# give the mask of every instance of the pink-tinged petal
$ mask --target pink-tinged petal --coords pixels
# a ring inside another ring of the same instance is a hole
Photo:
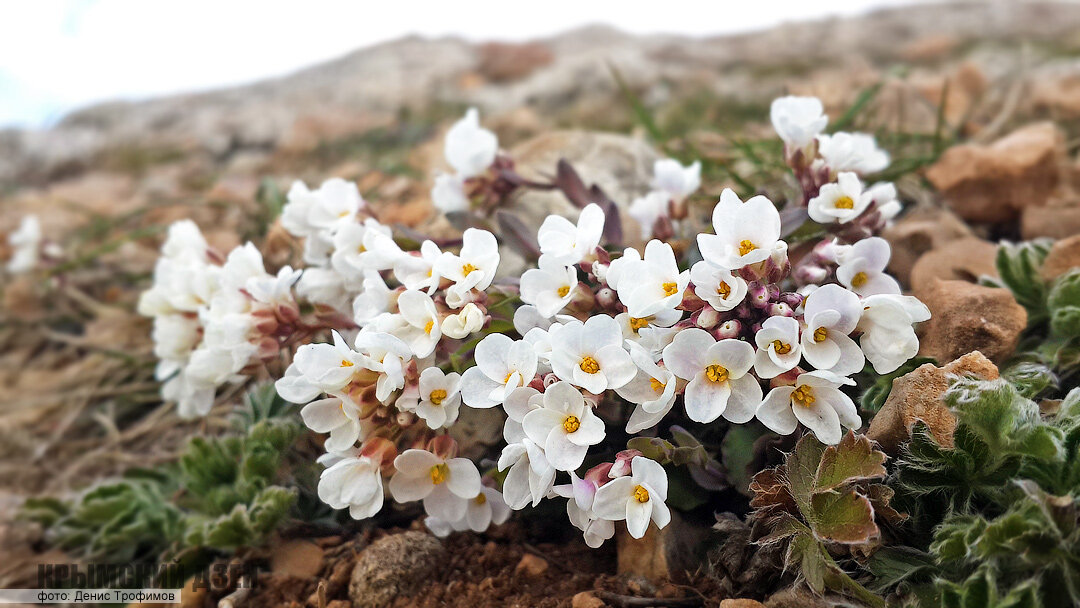
[[[701,372],[687,385],[684,397],[685,406],[688,417],[696,422],[707,423],[716,420],[725,410],[731,390],[727,382],[720,383],[708,381]]]
[[[706,331],[696,328],[689,328],[677,333],[671,343],[666,346],[663,351],[663,359],[666,367],[677,376],[686,380],[692,379],[706,367],[706,358],[709,348],[715,344],[716,340]]]
[[[648,527],[651,520],[652,508],[652,499],[644,503],[639,502],[632,494],[626,501],[625,505],[626,515],[626,524],[628,532],[633,538],[638,539],[643,537]]]
[[[727,369],[732,378],[737,378],[742,376],[754,366],[754,348],[747,342],[736,339],[724,339],[711,346],[708,352],[708,363],[717,362]]]
[[[782,435],[788,435],[796,431],[798,420],[792,411],[791,394],[795,389],[790,386],[780,386],[771,390],[758,408],[756,415],[759,421],[772,431]]]
[[[829,445],[833,445],[839,442],[842,437],[842,433],[837,413],[829,406],[823,403],[815,402],[809,408],[797,404],[793,406],[793,412],[800,422],[814,433],[818,440]]]
[[[631,478],[635,485],[646,485],[650,491],[650,496],[666,501],[668,490],[668,477],[662,466],[654,460],[641,456],[635,456],[631,462]]]
[[[634,484],[630,477],[621,477],[610,481],[598,489],[594,497],[593,510],[598,517],[606,520],[617,521],[626,519],[626,502],[628,498],[632,498]]]
[[[724,418],[734,423],[740,424],[750,421],[754,416],[758,407],[762,401],[762,390],[758,380],[751,375],[746,375],[729,381],[731,393],[723,414]]]
[[[425,450],[415,449],[407,449],[395,458],[394,465],[397,470],[412,475],[427,475],[431,468],[444,462],[432,453]]]
[[[540,446],[544,445],[552,430],[556,428],[561,428],[567,414],[545,408],[536,409],[527,413],[522,422],[522,426],[526,435],[531,441]]]
[[[429,495],[435,487],[431,481],[429,476],[408,476],[399,472],[392,477],[389,483],[389,489],[394,500],[400,503],[404,503],[422,499]]]
[[[449,474],[445,483],[448,489],[455,494],[463,498],[473,498],[479,493],[481,486],[481,477],[475,465],[466,458],[455,458],[447,461],[446,464],[449,470]]]

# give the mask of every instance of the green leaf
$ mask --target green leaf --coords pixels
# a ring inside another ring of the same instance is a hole
[[[998,249],[996,265],[1002,283],[1012,291],[1017,301],[1028,311],[1028,325],[1035,325],[1047,319],[1047,287],[1041,278],[1039,270],[1052,244],[1051,240],[1043,239],[1017,244],[1003,243]]]
[[[930,554],[912,547],[902,546],[887,546],[879,549],[873,554],[868,562],[867,567],[875,579],[871,589],[876,591],[883,592],[891,589],[903,582],[937,570],[935,561]]]
[[[806,434],[798,441],[794,450],[787,458],[785,464],[786,479],[792,494],[801,511],[805,513],[809,511],[811,498],[816,489],[816,473],[826,447],[811,434]]]
[[[806,514],[815,535],[819,540],[847,544],[862,544],[878,537],[880,532],[874,521],[874,513],[869,499],[853,490],[823,492],[815,494],[811,500],[811,511]]]
[[[822,454],[820,463],[815,474],[813,485],[816,492],[831,490],[852,482],[886,477],[884,464],[886,457],[885,453],[874,449],[869,439],[864,435],[856,435],[850,430],[837,445],[827,447]]]

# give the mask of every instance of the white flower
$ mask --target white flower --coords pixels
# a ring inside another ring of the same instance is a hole
[[[311,192],[301,180],[294,182],[287,195],[287,202],[282,210],[281,223],[286,230],[298,237],[312,237],[323,231],[331,232],[339,226],[355,222],[358,211],[365,206],[355,183],[338,178],[332,178],[323,182],[317,190]]]
[[[879,182],[870,187],[868,191],[874,203],[876,203],[878,212],[884,220],[889,221],[896,217],[902,209],[902,206],[898,199],[896,187],[892,182]]]
[[[861,315],[862,309],[858,296],[838,285],[830,284],[821,287],[806,297],[803,304],[805,328],[800,339],[805,360],[819,370],[828,370],[838,375],[846,376],[861,370],[865,361],[863,352],[849,335],[854,331]]]
[[[297,295],[315,304],[320,304],[341,311],[348,311],[351,307],[351,302],[355,294],[343,275],[330,268],[310,267],[304,269],[302,275],[296,284],[296,291]]]
[[[190,261],[206,262],[209,247],[197,225],[192,220],[179,220],[170,225],[166,239],[162,246],[162,256],[169,259],[179,259]]]
[[[828,118],[824,114],[822,103],[817,97],[804,97],[788,96],[775,99],[771,104],[770,115],[772,124],[777,133],[787,146],[793,149],[804,149],[812,143],[815,137],[824,130],[828,122]]]
[[[901,290],[897,280],[885,273],[892,252],[887,241],[880,237],[870,237],[859,241],[844,251],[840,259],[840,264],[836,271],[837,281],[861,297],[882,294],[900,294]]]
[[[827,167],[834,172],[840,172],[849,171],[864,174],[880,171],[889,166],[889,157],[888,153],[878,148],[874,137],[868,134],[839,132],[832,135],[821,135],[817,136],[818,144],[818,150]]]
[[[552,345],[551,362],[554,373],[561,379],[572,383],[594,394],[599,394],[608,389],[613,389],[623,386],[633,378],[636,368],[630,356],[622,346],[621,332],[614,318],[603,315],[590,317],[584,324],[579,321],[571,321],[557,328],[553,327],[549,330]]]
[[[681,201],[698,189],[701,183],[700,173],[702,164],[698,160],[688,167],[684,167],[675,159],[660,159],[654,162],[654,176],[650,186],[653,190],[665,193],[670,200]]]
[[[362,282],[363,290],[353,301],[353,319],[356,324],[362,327],[379,315],[388,311],[392,302],[394,291],[388,287],[379,272],[370,269],[364,272]]]
[[[197,319],[177,314],[158,315],[154,319],[152,333],[152,338],[154,345],[154,355],[160,360],[155,372],[155,377],[159,380],[164,380],[176,373],[186,362],[190,354],[197,346],[201,338],[200,332],[201,326]]]
[[[503,523],[509,518],[510,510],[505,501],[502,494],[493,488],[484,486],[476,497],[468,501],[465,516],[460,520],[453,522],[448,522],[433,516],[426,517],[424,521],[425,526],[437,537],[444,538],[454,531],[459,531],[471,530],[475,532],[483,532],[492,524],[498,525]]]
[[[13,251],[12,256],[7,264],[8,273],[19,274],[31,271],[37,266],[40,258],[42,238],[42,232],[39,220],[36,215],[27,215],[22,218],[19,228],[8,235],[8,242]]]
[[[654,239],[646,245],[644,258],[640,260],[628,260],[618,267],[621,279],[618,283],[617,293],[621,302],[627,306],[627,311],[632,317],[639,318],[650,317],[666,310],[674,310],[682,301],[684,292],[690,280],[688,271],[679,272],[678,265],[670,244]]]
[[[325,469],[320,476],[317,490],[321,500],[332,508],[337,509],[349,508],[350,517],[359,520],[374,516],[382,507],[384,498],[383,484],[379,463],[365,456],[345,457]]]
[[[537,390],[527,387],[515,389],[506,399],[504,406],[507,416],[504,426],[504,437],[508,444],[503,450],[497,465],[500,471],[507,471],[503,486],[503,493],[508,505],[516,511],[531,503],[534,507],[547,495],[553,484],[556,471],[547,460],[543,448],[530,440],[526,435],[522,426],[523,418],[531,411],[542,407],[543,397]]]
[[[800,326],[798,321],[791,317],[774,316],[766,319],[755,336],[755,342],[758,348],[755,359],[754,368],[758,376],[764,379],[775,377],[797,366],[802,358],[802,349],[799,339]]]
[[[640,343],[656,336],[651,330],[666,330],[682,319],[683,312],[675,309],[660,311],[656,314],[645,317],[632,317],[627,313],[620,313],[614,317],[620,328],[624,340],[628,340],[635,343]]]
[[[751,419],[761,399],[762,391],[757,379],[748,373],[754,362],[754,350],[748,343],[735,339],[715,340],[707,331],[691,328],[679,332],[663,352],[663,362],[678,377],[689,381],[685,391],[684,400],[688,417],[696,422],[709,423],[722,415],[731,422],[742,423]]]
[[[460,298],[471,289],[486,290],[494,278],[500,259],[497,240],[490,232],[470,227],[463,233],[463,245],[458,255],[445,251],[434,264],[433,271],[455,283],[447,292],[455,292]]]
[[[468,507],[467,500],[477,497],[481,488],[480,474],[472,462],[464,458],[444,459],[426,450],[408,449],[394,459],[394,465],[397,471],[389,482],[389,489],[394,499],[400,503],[423,500],[425,510],[428,514],[448,522],[458,521],[465,516]]]
[[[295,302],[292,292],[292,288],[302,274],[302,270],[294,270],[289,266],[283,266],[276,276],[267,274],[249,278],[246,283],[245,290],[255,301],[270,305],[286,305]]]
[[[597,204],[590,204],[581,211],[576,225],[562,216],[550,215],[544,220],[538,232],[538,242],[542,258],[548,258],[554,263],[568,266],[579,263],[593,255],[601,239],[605,221],[604,211]]]
[[[553,487],[552,491],[557,495],[568,499],[567,506],[567,513],[571,524],[583,531],[586,544],[592,548],[597,548],[614,535],[614,521],[597,518],[593,510],[594,499],[598,486],[596,482],[590,479],[579,478],[574,472],[570,471],[571,483]]]
[[[412,359],[413,352],[408,345],[393,335],[375,331],[368,332],[362,331],[357,337],[355,343],[356,349],[365,355],[367,359],[367,366],[371,369],[380,373],[376,384],[376,398],[384,404],[393,392],[404,387],[405,382],[404,373],[406,363]]]
[[[780,216],[772,202],[764,196],[755,196],[743,203],[731,189],[724,189],[713,213],[713,225],[716,235],[698,234],[698,245],[704,260],[725,269],[736,270],[750,264],[761,262],[769,258],[780,237]]]
[[[872,195],[868,192],[864,192],[861,183],[856,174],[849,172],[839,173],[837,183],[826,184],[821,187],[818,195],[810,200],[808,204],[808,213],[810,218],[819,223],[824,224],[838,222],[842,224],[849,222],[863,213],[872,201]]]
[[[425,240],[421,245],[418,255],[404,254],[396,258],[393,269],[395,278],[408,289],[425,291],[432,296],[438,288],[441,280],[440,276],[434,272],[434,264],[442,254],[438,246],[430,240]]]
[[[333,344],[320,343],[306,344],[299,347],[284,377],[276,381],[275,386],[282,398],[294,403],[306,403],[322,393],[335,393],[341,391],[352,379],[355,373],[365,368],[367,362],[363,355],[351,349],[342,337],[337,331],[332,331]]]
[[[341,451],[351,448],[356,441],[364,439],[366,434],[361,417],[361,408],[350,400],[346,400],[336,397],[330,397],[308,403],[301,411],[301,416],[306,426],[317,433],[330,433],[325,443],[325,449],[332,451]]]
[[[658,191],[651,191],[644,196],[635,198],[627,210],[628,214],[637,221],[640,226],[642,239],[648,239],[652,234],[656,221],[662,217],[668,217],[671,198],[668,192]]]
[[[659,529],[664,527],[670,522],[670,512],[664,501],[667,497],[668,481],[666,473],[658,463],[642,456],[635,456],[631,463],[632,475],[617,478],[600,487],[595,494],[593,509],[596,515],[604,519],[615,521],[625,520],[629,534],[635,538],[643,538],[650,521],[654,522]]]
[[[469,200],[465,190],[465,178],[460,175],[443,173],[437,176],[430,193],[434,206],[444,213],[462,212],[469,209]]]
[[[531,344],[523,341],[515,341],[503,334],[490,334],[480,341],[475,350],[474,357],[476,365],[466,370],[462,377],[462,397],[466,405],[476,408],[490,408],[503,402],[513,389],[529,384],[535,376],[538,362],[536,353]]]
[[[441,329],[443,334],[452,339],[462,339],[484,327],[485,319],[484,313],[476,304],[469,302],[458,313],[449,315],[443,319]]]
[[[543,448],[548,462],[558,470],[569,471],[577,469],[583,462],[589,446],[599,443],[606,435],[604,424],[592,411],[579,391],[567,382],[556,382],[547,388],[543,395],[542,407],[528,412],[523,418],[522,426],[527,438]]]
[[[690,280],[693,284],[695,294],[716,310],[722,312],[731,310],[740,304],[746,296],[748,288],[746,281],[729,271],[709,263],[703,260],[696,263],[690,269]]]
[[[331,265],[339,272],[348,277],[360,277],[367,271],[373,270],[380,271],[392,268],[397,260],[405,255],[393,240],[391,229],[369,217],[364,223],[350,223],[337,230],[333,237],[334,252],[331,257]]]
[[[469,178],[480,174],[487,170],[494,161],[498,150],[498,140],[494,133],[480,126],[478,111],[474,108],[470,108],[462,119],[458,120],[448,131],[445,139],[444,150],[446,160],[462,177]]]
[[[868,296],[862,300],[862,314],[857,327],[863,332],[859,342],[866,357],[871,363],[878,374],[886,374],[895,370],[906,361],[918,353],[919,341],[911,324],[928,320],[930,316],[930,310],[915,297],[889,294]]]
[[[842,437],[841,425],[856,430],[863,425],[852,399],[838,389],[843,384],[855,384],[850,380],[838,377],[828,372],[814,371],[800,374],[794,386],[779,386],[770,391],[757,411],[757,417],[768,428],[782,435],[792,434],[800,422],[812,431],[820,442],[831,445],[838,443]]]
[[[445,374],[437,367],[430,367],[422,371],[419,377],[419,394],[420,400],[416,408],[416,414],[426,422],[430,428],[435,429],[451,426],[457,418],[461,400],[460,392],[461,380],[460,374],[454,373]]]
[[[529,269],[521,276],[520,293],[522,301],[535,306],[540,315],[546,318],[552,318],[572,300],[578,283],[577,270],[572,266],[565,266],[548,257],[541,256],[537,268]]]
[[[411,348],[415,356],[419,358],[426,357],[434,352],[435,348],[442,336],[439,316],[434,302],[430,296],[423,292],[411,290],[406,290],[400,294],[397,301],[400,315],[406,321],[406,325],[393,333]]]
[[[638,369],[634,378],[626,385],[615,390],[619,396],[636,406],[627,423],[627,433],[635,433],[653,426],[670,411],[675,401],[676,377],[669,371],[660,367],[654,362],[650,353],[643,347],[635,343],[630,343],[630,354]]]

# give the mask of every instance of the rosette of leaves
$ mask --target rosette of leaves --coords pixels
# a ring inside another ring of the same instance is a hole
[[[782,466],[763,470],[755,476],[751,486],[754,496],[750,504],[755,509],[751,517],[762,525],[768,533],[757,542],[761,544],[786,543],[785,566],[796,571],[811,589],[821,595],[827,590],[849,595],[871,606],[885,606],[884,600],[868,590],[844,570],[837,560],[849,557],[866,558],[880,544],[881,532],[879,521],[899,522],[906,517],[888,505],[894,491],[881,483],[887,474],[884,465],[887,456],[875,448],[867,437],[849,432],[838,445],[827,447],[811,435],[803,436]]]

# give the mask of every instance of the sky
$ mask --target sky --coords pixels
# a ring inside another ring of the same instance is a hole
[[[753,3],[735,0],[640,2],[608,0],[544,0],[529,2],[498,0],[419,1],[401,0],[296,0],[14,0],[0,2],[0,23],[6,24],[0,38],[0,126],[42,127],[51,124],[70,110],[96,102],[120,99],[132,100],[239,84],[284,74],[346,54],[356,49],[411,34],[430,36],[456,35],[475,41],[495,40],[520,41],[555,34],[578,26],[601,23],[639,34],[667,33],[700,36],[756,30],[787,21],[863,13],[882,6],[905,4],[911,0],[771,0]]]

